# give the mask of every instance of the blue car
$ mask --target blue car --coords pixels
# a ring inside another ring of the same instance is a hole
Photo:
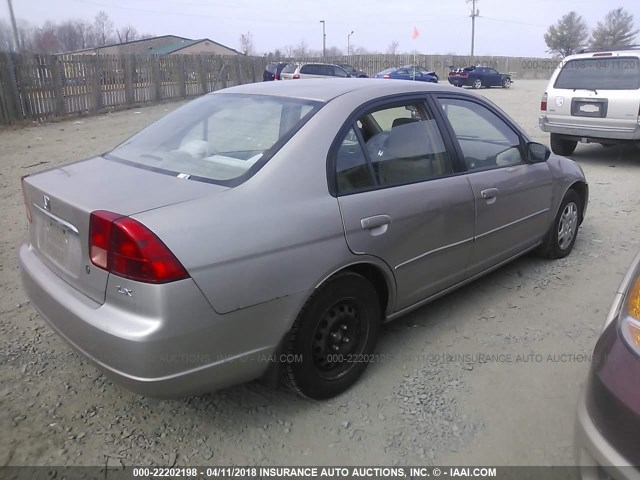
[[[382,71],[373,76],[374,78],[395,79],[399,79],[421,81],[425,82],[438,83],[438,77],[429,74],[418,67],[394,67]]]

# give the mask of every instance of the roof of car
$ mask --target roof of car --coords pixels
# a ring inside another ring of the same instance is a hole
[[[213,92],[212,94],[225,93],[233,93],[269,95],[327,102],[339,96],[355,91],[369,90],[372,96],[381,96],[422,91],[439,91],[446,90],[458,92],[461,90],[450,86],[403,80],[385,80],[369,78],[321,78],[319,79],[289,80],[273,82],[262,82],[240,85]]]

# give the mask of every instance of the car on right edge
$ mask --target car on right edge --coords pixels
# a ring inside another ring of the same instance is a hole
[[[591,368],[586,388],[579,402],[575,433],[575,451],[581,480],[602,480],[609,479],[640,480],[640,444],[639,440],[640,424],[640,376],[640,255],[638,253],[616,293],[602,332],[596,344]]]
[[[542,131],[550,133],[550,144],[553,152],[562,156],[572,155],[578,142],[589,143],[599,143],[605,146],[640,141],[640,46],[634,47],[627,46],[622,49],[613,49],[605,51],[590,51],[566,57],[555,70],[541,101],[539,124]]]

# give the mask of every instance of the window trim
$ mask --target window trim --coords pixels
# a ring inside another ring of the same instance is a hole
[[[437,180],[459,175],[465,172],[457,172],[456,167],[458,153],[450,137],[450,133],[442,122],[442,118],[439,112],[434,109],[432,104],[429,100],[430,94],[426,92],[416,92],[412,93],[396,94],[382,97],[363,103],[351,113],[340,128],[330,146],[327,156],[326,166],[327,184],[330,195],[336,198],[346,196],[391,188],[394,188]],[[390,108],[394,106],[402,106],[411,102],[421,105],[423,109],[433,117],[441,136],[452,167],[452,174],[418,180],[411,182],[389,185],[380,185],[373,170],[373,166],[361,133],[355,126],[358,119],[372,110],[379,109],[379,107]],[[337,152],[349,128],[354,128],[367,162],[370,173],[373,177],[374,183],[371,187],[345,193],[338,193],[336,174],[336,168]]]
[[[435,103],[439,106],[438,111],[454,143],[457,154],[460,161],[460,166],[463,170],[462,173],[469,174],[500,169],[509,168],[530,164],[526,151],[526,146],[531,140],[506,114],[490,102],[485,101],[479,98],[473,98],[453,93],[446,93],[440,94],[436,93],[431,95]],[[486,108],[503,121],[516,135],[519,140],[519,147],[522,158],[522,162],[512,165],[499,165],[470,170],[467,166],[464,160],[464,154],[453,128],[447,117],[441,109],[442,105],[439,101],[443,99],[459,100],[471,102]]]

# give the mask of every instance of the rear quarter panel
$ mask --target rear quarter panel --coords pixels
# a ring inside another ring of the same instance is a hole
[[[332,102],[320,110],[264,167],[245,183],[213,198],[205,198],[139,214],[136,218],[154,230],[183,264],[218,313],[225,313],[301,292],[311,293],[318,283],[333,271],[352,262],[354,257],[347,248],[337,200],[328,193],[326,171],[327,151],[344,119],[343,110]]]

